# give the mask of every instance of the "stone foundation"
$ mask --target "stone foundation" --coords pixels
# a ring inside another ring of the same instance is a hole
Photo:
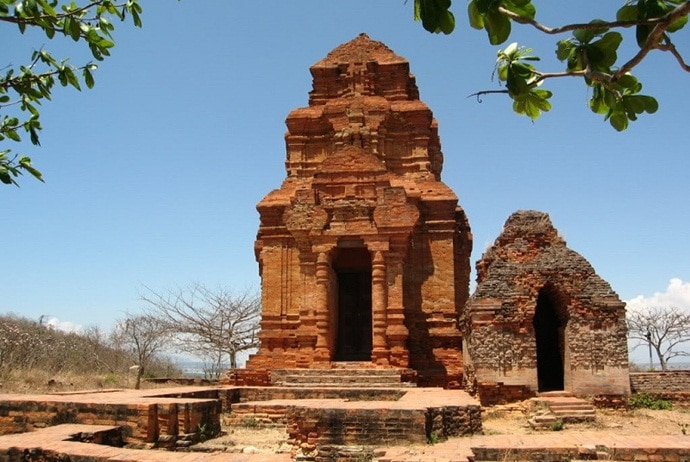
[[[202,431],[206,437],[219,435],[220,429],[221,402],[217,398],[218,392],[212,388],[188,393],[181,392],[176,398],[164,397],[142,396],[138,393],[124,392],[98,393],[71,395],[46,395],[38,396],[4,395],[0,396],[0,434],[22,433],[66,423],[93,425],[118,426],[122,427],[124,440],[126,444],[148,444],[164,447],[173,445],[180,439],[195,440]],[[194,395],[204,397],[199,400]]]
[[[508,385],[501,382],[497,383],[478,383],[476,388],[482,405],[487,406],[497,405],[526,400],[535,396],[535,392],[528,387],[523,385]]]
[[[416,405],[411,402],[392,404],[388,406],[350,406],[337,402],[306,406],[296,405],[287,407],[286,412],[288,431],[292,444],[304,451],[308,452],[324,446],[337,445],[362,445],[385,446],[413,444],[421,444],[440,441],[455,436],[464,436],[482,433],[481,409],[478,403],[454,405],[452,400],[446,404],[432,403],[425,405],[424,401],[415,399]]]

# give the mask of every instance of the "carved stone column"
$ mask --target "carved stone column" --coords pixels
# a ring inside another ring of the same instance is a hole
[[[404,323],[405,319],[403,301],[403,258],[401,253],[390,251],[387,256],[388,263],[387,268],[387,283],[388,293],[386,317],[386,336],[390,353],[390,363],[399,367],[408,367],[409,363],[409,352],[406,344],[409,332]]]
[[[329,333],[329,315],[330,311],[329,290],[330,282],[329,277],[330,271],[330,263],[328,253],[324,251],[320,251],[317,256],[315,272],[316,288],[315,312],[314,315],[317,334],[315,349],[315,360],[319,362],[323,361],[328,362],[331,358],[328,339]]]
[[[388,364],[388,353],[386,335],[386,319],[387,299],[386,276],[386,264],[383,252],[379,250],[373,251],[372,266],[372,331],[373,336],[372,341],[372,361],[383,365]]]
[[[310,252],[302,252],[300,256],[300,275],[301,297],[299,308],[299,326],[296,331],[296,336],[298,344],[297,352],[295,350],[295,363],[293,367],[302,368],[310,367],[313,361],[317,338],[317,332],[315,314],[315,309],[318,297],[314,292],[313,288],[315,284],[316,276],[316,255]]]

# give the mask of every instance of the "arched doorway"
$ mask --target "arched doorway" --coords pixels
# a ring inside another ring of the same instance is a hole
[[[353,248],[338,248],[335,253],[332,266],[337,278],[337,325],[334,361],[370,361],[372,352],[372,294],[371,257],[366,247],[355,247]]]
[[[562,296],[551,286],[547,285],[539,292],[533,322],[536,343],[538,392],[564,390],[565,329],[567,322],[567,315],[566,304]]]

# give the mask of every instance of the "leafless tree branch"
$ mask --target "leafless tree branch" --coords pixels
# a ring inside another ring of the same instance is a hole
[[[248,290],[237,293],[221,288],[212,290],[200,284],[193,284],[184,289],[172,290],[162,294],[146,287],[148,293],[140,298],[147,304],[147,312],[167,325],[175,334],[178,348],[182,351],[213,361],[213,370],[219,373],[226,357],[232,368],[237,367],[237,353],[258,347],[258,332],[261,309],[259,296]]]
[[[650,345],[657,357],[663,370],[667,369],[669,360],[675,357],[690,356],[690,352],[683,349],[683,344],[688,343],[687,347],[690,347],[690,314],[686,313],[675,307],[652,307],[645,310],[630,311],[627,318],[629,339],[641,341],[634,347],[636,348],[642,345]]]

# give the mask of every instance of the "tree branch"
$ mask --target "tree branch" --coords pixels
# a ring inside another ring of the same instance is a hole
[[[686,2],[678,6],[672,11],[660,18],[658,22],[648,36],[644,46],[640,49],[638,53],[626,63],[613,75],[612,80],[614,82],[627,73],[642,61],[651,50],[656,49],[664,50],[660,45],[662,40],[665,36],[666,31],[670,25],[684,16],[690,15],[690,2]],[[690,71],[684,64],[681,58],[681,66],[685,71]],[[674,48],[676,59],[680,56]]]
[[[690,11],[690,6],[687,1],[686,3],[678,7],[673,11],[664,16],[657,18],[645,20],[613,21],[607,21],[595,23],[580,23],[570,24],[558,27],[551,27],[544,25],[533,19],[524,17],[501,6],[498,7],[498,11],[505,16],[519,23],[530,25],[540,31],[550,35],[556,35],[577,30],[595,30],[609,28],[628,28],[640,25],[647,25],[651,26],[664,25],[664,30],[673,22],[681,16],[688,14]],[[675,16],[675,12],[680,9],[685,11],[678,16]],[[674,15],[674,19],[667,21],[667,17]]]
[[[474,97],[476,97],[478,102],[482,103],[481,96],[489,94],[507,94],[510,92],[507,90],[487,90],[485,91],[481,91],[468,95],[467,98]]]

